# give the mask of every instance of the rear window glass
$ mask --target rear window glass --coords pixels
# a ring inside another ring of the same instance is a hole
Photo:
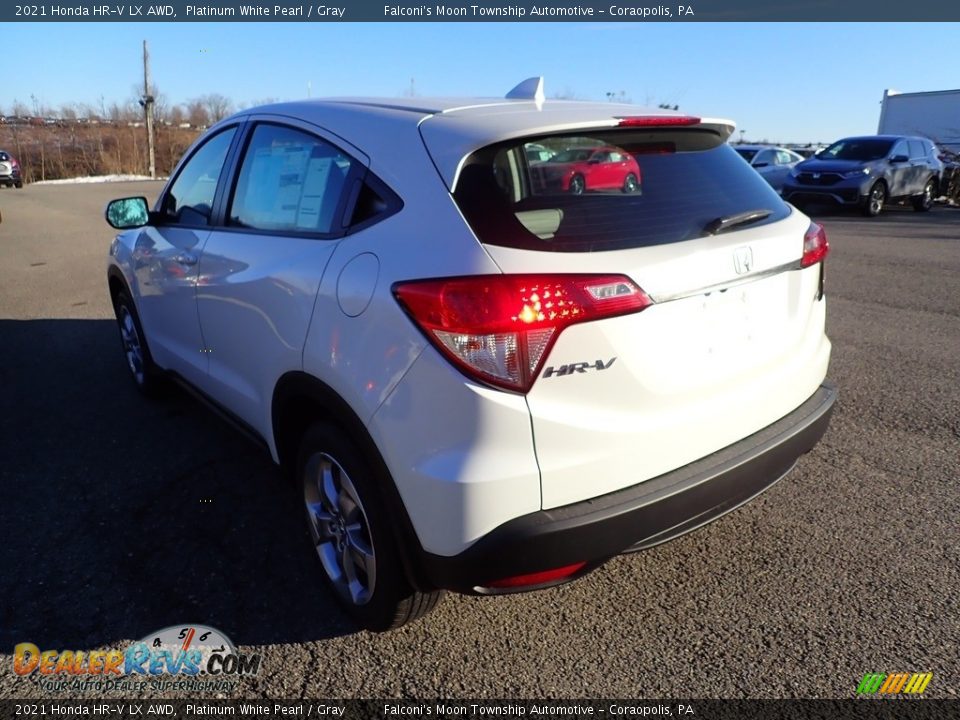
[[[721,219],[761,210],[750,226],[766,224],[786,217],[790,210],[768,183],[714,132],[706,129],[624,130],[528,138],[489,146],[467,157],[453,196],[481,242],[517,248],[574,252],[608,250],[665,244],[707,236]]]

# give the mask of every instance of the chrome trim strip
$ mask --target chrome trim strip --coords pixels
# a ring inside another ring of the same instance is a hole
[[[736,279],[698,288],[665,295],[648,295],[654,303],[662,303],[718,292],[722,292],[735,287],[779,274],[788,271],[801,269],[799,258],[798,260],[751,274],[737,277]]]

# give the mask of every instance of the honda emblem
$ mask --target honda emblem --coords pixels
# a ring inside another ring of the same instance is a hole
[[[735,249],[733,255],[735,270],[738,275],[742,275],[751,271],[754,264],[752,250],[749,246],[744,246]]]

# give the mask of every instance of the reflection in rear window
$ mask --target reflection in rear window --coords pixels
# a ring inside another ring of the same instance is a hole
[[[705,129],[622,130],[559,136],[540,136],[493,145],[472,154],[464,165],[453,196],[481,242],[519,248],[560,251],[597,251],[672,243],[708,235],[706,228],[717,219],[755,210],[769,210],[770,214],[752,226],[776,222],[791,212],[772,188],[712,131]],[[550,153],[549,161],[531,161],[532,148]]]

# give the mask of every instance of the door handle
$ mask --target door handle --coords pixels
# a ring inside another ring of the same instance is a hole
[[[198,260],[197,256],[191,253],[182,252],[175,256],[174,261],[180,264],[191,266],[196,264]]]

